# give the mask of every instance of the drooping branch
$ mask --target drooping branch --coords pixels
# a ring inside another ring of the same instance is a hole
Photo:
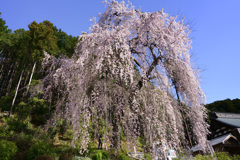
[[[176,80],[173,79],[172,82],[174,86],[174,88],[176,92],[178,103],[180,107],[179,109],[181,113],[184,123],[188,138],[189,142],[191,147],[193,147],[192,141],[190,135],[187,123],[186,124],[186,119],[184,115],[182,107],[183,107],[181,102],[179,94]]]

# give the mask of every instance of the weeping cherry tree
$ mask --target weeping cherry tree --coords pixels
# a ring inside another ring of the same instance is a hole
[[[76,47],[74,55],[72,59],[62,58],[57,59],[46,54],[45,58],[43,62],[47,75],[43,80],[45,98],[51,101],[55,95],[56,117],[64,117],[72,126],[74,133],[73,145],[80,138],[81,148],[82,151],[86,150],[89,140],[89,125],[93,123],[98,123],[100,117],[104,120],[107,125],[104,135],[104,141],[117,149],[121,149],[121,141],[120,136],[123,132],[130,146],[138,143],[138,137],[141,137],[145,141],[146,149],[151,149],[152,143],[159,142],[163,145],[178,149],[189,146],[189,140],[192,140],[194,144],[199,144],[204,150],[206,147],[206,134],[208,133],[206,120],[206,111],[203,105],[205,101],[205,96],[200,87],[198,73],[191,62],[189,51],[191,48],[190,29],[184,22],[161,11],[150,13],[135,9],[131,3],[118,2],[114,0],[109,2],[105,1],[106,7],[106,11],[99,15],[98,19],[93,19],[94,23],[90,28],[91,33],[83,33],[79,38],[79,42]]]

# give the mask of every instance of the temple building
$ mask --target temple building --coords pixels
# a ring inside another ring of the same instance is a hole
[[[233,113],[213,112],[211,113],[210,114],[210,132],[212,132],[208,135],[209,149],[212,153],[215,152],[227,152],[231,154],[239,154],[240,156],[240,114]],[[198,154],[202,152],[200,147],[196,146],[190,148],[194,155]]]

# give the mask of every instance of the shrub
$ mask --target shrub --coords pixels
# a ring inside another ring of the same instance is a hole
[[[118,158],[120,160],[129,160],[129,158],[123,153],[119,153]]]
[[[206,156],[198,155],[193,159],[196,160],[212,160],[214,158],[210,155],[206,155],[208,156],[204,155]]]
[[[29,104],[31,107],[31,123],[35,125],[36,126],[44,125],[47,122],[48,116],[47,117],[49,109],[48,106],[44,100],[45,99],[39,99],[38,97],[34,97],[30,100]]]
[[[231,156],[229,155],[227,154],[229,153],[223,152],[219,153],[216,153],[216,156],[218,160],[232,160]]]
[[[30,122],[30,117],[27,117],[23,120],[19,120],[17,116],[16,115],[12,115],[14,116],[3,118],[2,120],[4,125],[3,126],[4,131],[6,132],[21,133],[25,133],[29,134],[33,133],[33,127],[31,123]]]
[[[0,99],[0,104],[1,112],[5,111],[9,111],[11,106],[12,101],[14,94],[12,93],[8,96],[2,96]]]
[[[72,160],[73,158],[73,154],[71,153],[62,153],[60,156],[59,160]]]
[[[57,127],[50,126],[47,131],[48,134],[51,139],[55,139],[54,138],[57,134],[59,131]]]
[[[31,146],[27,153],[27,158],[28,160],[32,160],[37,157],[41,155],[50,155],[52,154],[52,150],[51,146],[48,142],[42,141],[38,141],[40,142],[36,142],[33,146]]]
[[[13,158],[13,160],[26,160],[27,152],[33,143],[31,140],[24,139],[20,139],[16,141],[16,144],[18,148],[18,151]]]
[[[80,160],[92,160],[90,158],[86,157],[80,157]]]
[[[217,160],[239,160],[240,158],[240,156],[238,155],[230,156],[228,153],[224,152],[217,152],[214,156],[213,158],[211,155],[207,155],[201,156],[203,155],[198,155],[193,159],[196,160],[210,160],[214,159],[215,156]]]
[[[69,129],[67,129],[64,135],[65,139],[68,140],[72,140],[73,136],[73,131]]]
[[[13,156],[12,160],[26,160],[26,152],[18,152]]]
[[[118,160],[134,160],[134,158],[127,156],[126,153],[122,152],[121,151],[117,157]]]
[[[1,140],[0,143],[0,159],[3,160],[8,160],[12,159],[12,158],[18,150],[17,145],[16,147],[15,143],[9,141],[3,140]]]
[[[107,151],[98,151],[94,153],[90,156],[92,160],[108,160],[109,159],[109,155]]]
[[[19,121],[16,119],[9,119],[8,121],[9,131],[13,131],[19,133],[23,131],[26,131],[27,127],[27,126],[23,121]]]
[[[233,155],[232,160],[239,160],[240,159],[240,155]]]
[[[150,154],[146,154],[148,153],[144,154],[144,159],[148,160],[152,160],[152,155]]]
[[[51,156],[47,155],[41,155],[36,158],[33,160],[53,160],[55,159]]]
[[[18,114],[20,117],[20,119],[24,119],[27,118],[31,110],[31,108],[28,104],[27,106],[27,103],[23,102],[20,102],[18,105],[18,107],[16,107],[16,112],[18,112]]]
[[[1,124],[3,125],[0,125],[0,137],[8,137],[9,136],[9,132],[7,127],[9,127],[5,124]]]
[[[17,140],[16,144],[20,152],[28,151],[32,144],[33,144],[31,140],[24,139],[20,139],[18,140]]]

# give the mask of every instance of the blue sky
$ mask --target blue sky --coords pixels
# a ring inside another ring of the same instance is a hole
[[[191,52],[193,56],[192,62],[203,71],[200,74],[201,82],[201,86],[205,93],[207,98],[207,104],[217,100],[240,98],[240,12],[240,0],[130,0],[136,8],[141,7],[142,11],[152,12],[160,10],[164,7],[164,11],[172,15],[180,15],[180,17],[185,17],[186,22],[189,22],[192,29],[191,37],[193,40],[193,48]],[[0,0],[0,12],[2,12],[2,17],[6,22],[10,29],[15,30],[21,28],[27,29],[27,25],[33,21],[41,22],[45,20],[49,20],[55,25],[60,28],[68,34],[75,36],[79,36],[83,30],[87,33],[89,26],[93,23],[89,21],[92,17],[96,17],[100,12],[104,12],[105,7],[101,2],[103,0],[21,0]]]

